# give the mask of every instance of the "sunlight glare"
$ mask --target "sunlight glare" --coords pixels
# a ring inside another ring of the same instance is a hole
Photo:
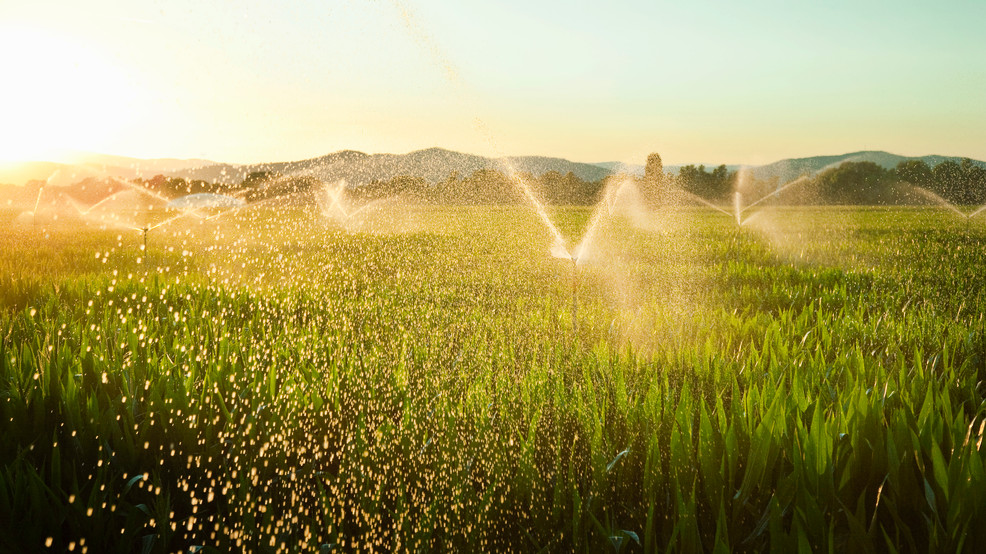
[[[120,68],[113,65],[106,55],[78,43],[40,31],[17,28],[0,28],[0,52],[8,53],[0,58],[0,78],[5,84],[0,90],[0,162],[9,162],[45,159],[64,149],[95,150],[137,118],[137,90]]]

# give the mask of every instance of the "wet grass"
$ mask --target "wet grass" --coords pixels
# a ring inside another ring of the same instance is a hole
[[[986,452],[982,448],[986,370],[986,231],[928,210],[780,209],[763,213],[739,230],[724,215],[695,209],[663,215],[659,231],[641,231],[620,220],[607,225],[596,262],[579,270],[576,330],[571,319],[571,265],[548,257],[549,237],[529,212],[518,208],[402,208],[379,234],[346,234],[298,208],[250,212],[211,222],[180,222],[151,237],[144,253],[139,234],[55,225],[39,229],[11,226],[0,234],[0,516],[0,550],[106,552],[431,550],[564,551],[970,551],[986,538]],[[555,214],[564,233],[576,239],[590,212],[568,208]],[[416,211],[410,232],[399,232],[407,210]]]

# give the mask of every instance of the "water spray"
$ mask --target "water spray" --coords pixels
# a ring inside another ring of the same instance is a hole
[[[323,215],[337,220],[341,218],[343,223],[347,223],[361,213],[380,203],[384,202],[386,199],[375,199],[351,211],[347,210],[342,202],[342,197],[346,186],[344,182],[340,182],[333,190],[326,186],[325,193],[329,199],[329,203],[328,207],[322,209]],[[340,217],[333,216],[330,212],[336,212]]]
[[[573,333],[577,331],[577,311],[578,305],[577,301],[578,279],[578,264],[581,252],[578,246],[574,253],[570,253],[562,241],[557,241],[551,249],[552,257],[569,260],[571,262],[572,274],[572,298],[571,309]]]
[[[553,256],[571,259],[573,271],[573,301],[572,305],[573,331],[576,323],[577,299],[577,267],[582,248],[577,246],[575,256],[569,253],[565,245],[565,239],[548,214],[543,204],[535,195],[526,181],[518,175],[509,158],[502,154],[496,144],[492,133],[480,117],[475,119],[477,129],[484,135],[492,150],[497,153],[504,164],[509,178],[515,185],[554,239]],[[400,0],[392,0],[395,8],[399,11],[407,29],[411,36],[422,45],[445,72],[450,82],[464,93],[468,92],[454,65],[414,20],[412,14]]]
[[[939,195],[929,190],[918,186],[912,185],[910,186],[922,196],[962,217],[967,219],[976,214],[978,210],[970,214],[966,214],[956,206]]]
[[[602,199],[596,206],[581,240],[577,246],[570,252],[566,246],[565,241],[547,216],[542,206],[532,195],[528,197],[542,216],[543,220],[555,234],[555,242],[550,251],[553,257],[570,260],[572,265],[572,316],[573,332],[577,331],[577,316],[578,266],[580,261],[585,260],[589,249],[594,240],[602,221],[604,213],[611,214],[619,196],[631,180],[623,180],[617,185],[610,184],[606,189]]]
[[[705,206],[713,209],[731,218],[735,217],[733,213],[713,203],[698,195],[679,187],[673,187],[674,191],[684,194],[688,198],[697,202]]]
[[[39,209],[41,197],[45,187],[45,184],[40,185],[33,212],[32,211],[33,225],[37,229],[37,213]]]
[[[146,224],[142,227],[134,227],[134,230],[141,232],[143,241],[144,251],[146,254],[148,251],[148,235],[150,231],[168,224],[174,221],[189,215],[195,215],[201,217],[197,210],[191,210],[187,211],[183,211],[179,214],[166,219],[153,225]]]
[[[790,182],[770,193],[760,198],[748,205],[740,209],[740,193],[737,191],[734,195],[734,208],[736,212],[737,224],[742,226],[741,214],[769,199],[778,195],[792,187],[804,184],[809,183],[810,179],[806,176],[802,176]]]
[[[552,256],[570,259],[572,264],[572,320],[573,334],[577,333],[577,287],[578,261],[583,249],[582,245],[585,244],[585,240],[593,229],[598,218],[594,217],[581,244],[576,247],[574,254],[569,252],[565,245],[565,241],[561,233],[548,215],[543,205],[535,196],[526,182],[515,174],[510,167],[512,180],[518,186],[542,222],[554,237],[555,243],[551,250]],[[606,204],[605,198],[603,204]],[[597,205],[597,214],[599,209]]]
[[[133,191],[152,198],[156,200],[168,203],[170,199],[156,192],[141,186],[119,179],[111,178],[113,182],[122,185],[127,188],[115,192],[103,198],[85,209],[79,210],[81,215],[85,216],[100,206],[111,201],[124,193]]]
[[[965,220],[965,227],[967,235],[971,227],[971,219],[986,210],[986,205],[980,207],[968,213],[963,211],[953,204],[939,195],[925,188],[914,185],[910,185],[911,188],[924,197],[960,216]]]
[[[967,214],[966,215],[966,234],[968,235],[971,229],[972,218],[976,216],[985,210],[986,210],[986,206],[982,206]]]

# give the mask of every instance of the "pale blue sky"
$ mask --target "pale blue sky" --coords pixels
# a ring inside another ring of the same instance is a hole
[[[878,149],[909,155],[936,153],[986,158],[986,43],[984,2],[942,2],[934,8],[914,2],[677,2],[440,2],[436,0],[297,2],[167,1],[5,2],[0,5],[0,73],[15,86],[0,94],[0,115],[14,131],[0,141],[0,158],[37,157],[54,148],[72,148],[143,157],[199,157],[236,162],[297,159],[348,148],[372,152],[401,152],[434,146],[484,154],[540,154],[586,161],[620,160],[641,163],[648,152],[659,151],[667,163],[762,163],[788,157]]]

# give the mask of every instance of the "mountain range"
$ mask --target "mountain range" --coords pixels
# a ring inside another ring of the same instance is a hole
[[[431,182],[441,181],[454,172],[463,177],[482,169],[524,172],[539,176],[550,171],[566,174],[570,172],[585,181],[595,181],[617,172],[643,175],[644,166],[617,162],[583,163],[550,157],[530,156],[492,158],[437,148],[431,148],[403,154],[371,154],[350,150],[341,151],[314,158],[296,161],[239,165],[214,162],[200,159],[142,159],[94,154],[80,155],[75,163],[34,162],[0,164],[0,183],[22,185],[32,181],[43,181],[52,185],[67,185],[108,176],[130,179],[137,177],[150,178],[157,174],[231,184],[239,183],[252,172],[269,171],[287,175],[309,175],[324,181],[344,180],[355,185],[406,175],[421,177]],[[755,177],[761,179],[777,178],[782,183],[847,162],[869,161],[890,169],[905,160],[921,160],[933,166],[946,161],[962,161],[959,157],[934,156],[910,157],[879,151],[863,151],[837,155],[788,159],[749,168]],[[664,171],[676,172],[682,165],[668,165]],[[976,164],[986,167],[986,162],[974,160]],[[729,165],[731,171],[741,166]]]
[[[759,166],[725,165],[730,172],[744,168],[749,169],[755,178],[765,180],[776,178],[779,183],[785,183],[804,175],[812,175],[847,162],[872,162],[886,169],[896,167],[901,161],[916,160],[923,161],[932,167],[947,161],[960,162],[965,158],[934,155],[911,157],[898,155],[882,151],[861,151],[844,154],[785,159]],[[621,171],[640,176],[644,175],[644,166],[617,162],[602,162],[595,165],[617,172]],[[665,172],[677,173],[684,165],[700,165],[698,164],[664,165]],[[986,161],[972,160],[975,164],[986,168]],[[710,171],[716,166],[713,164],[705,164],[706,170]]]
[[[823,156],[782,160],[761,166],[751,168],[753,176],[760,179],[768,179],[776,177],[781,184],[795,179],[803,175],[812,175],[848,162],[872,162],[886,169],[894,168],[902,161],[916,160],[924,162],[932,167],[944,162],[949,161],[959,163],[965,158],[934,155],[915,157],[902,156],[882,151],[861,151],[841,155]],[[972,159],[973,163],[982,167],[986,167],[986,162]]]
[[[72,161],[64,163],[45,161],[15,162],[0,163],[0,184],[23,185],[30,181],[39,180],[54,185],[69,185],[88,178],[97,178],[111,176],[127,179],[140,177],[149,178],[159,174],[168,174],[190,168],[215,165],[217,163],[208,160],[192,159],[187,160],[166,158],[156,159],[144,159],[89,153],[78,153],[72,156]]]
[[[506,171],[526,172],[539,176],[550,171],[557,171],[564,174],[571,172],[585,181],[596,181],[610,174],[609,170],[594,164],[580,163],[558,158],[529,156],[500,158],[491,158],[438,148],[429,148],[402,155],[392,154],[368,154],[356,151],[346,150],[311,159],[289,162],[268,163],[244,165],[218,164],[175,171],[173,175],[193,179],[224,183],[239,183],[252,172],[269,171],[285,175],[307,175],[326,181],[344,180],[355,185],[364,184],[377,180],[385,180],[400,175],[421,177],[430,182],[437,182],[447,178],[454,172],[464,177],[478,170],[487,169]]]

